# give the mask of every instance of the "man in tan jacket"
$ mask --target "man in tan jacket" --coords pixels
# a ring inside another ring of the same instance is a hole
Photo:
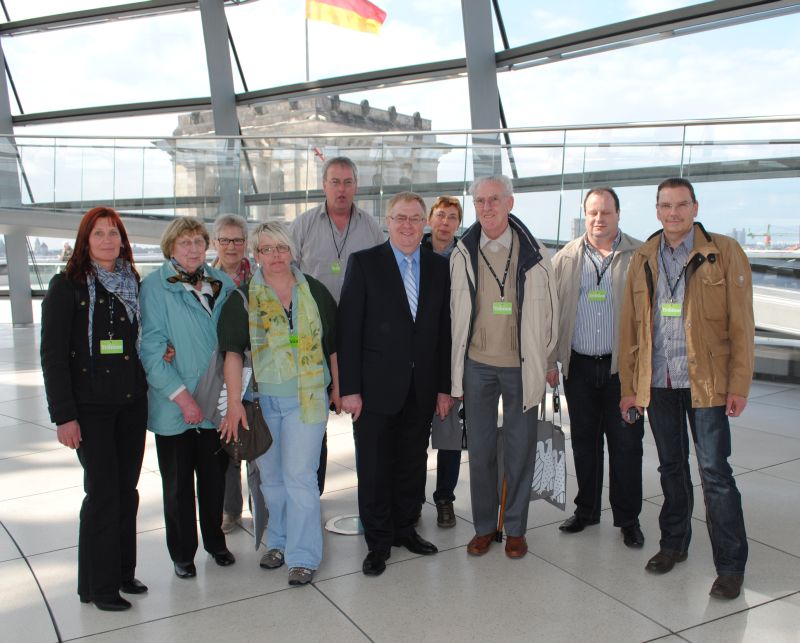
[[[526,531],[537,438],[537,406],[544,393],[548,356],[555,346],[558,318],[555,284],[548,251],[511,212],[514,204],[513,185],[507,176],[477,177],[470,189],[478,218],[458,242],[450,257],[452,350],[452,397],[463,397],[467,432],[472,512],[476,534],[467,547],[468,554],[478,556],[487,553],[495,534],[499,507],[497,441],[498,400],[503,398],[503,461],[507,495],[505,506],[506,556],[517,560],[527,553]]]
[[[748,259],[738,244],[729,237],[709,233],[695,220],[699,207],[692,184],[684,178],[664,180],[657,189],[656,212],[664,229],[652,235],[634,256],[629,271],[621,320],[620,347],[621,412],[624,417],[633,406],[640,412],[646,407],[658,452],[664,500],[659,520],[661,532],[660,551],[647,562],[646,570],[659,574],[668,573],[675,564],[686,560],[691,534],[693,491],[688,460],[687,417],[700,474],[717,577],[709,594],[730,600],[740,595],[748,549],[740,496],[728,460],[731,450],[729,417],[739,417],[746,405],[754,364],[754,327],[751,272]]]
[[[589,190],[584,200],[585,234],[569,243],[556,254],[553,263],[558,290],[559,312],[558,345],[551,355],[547,381],[552,386],[557,386],[559,378],[556,361],[561,363],[565,392],[570,411],[571,441],[578,485],[575,513],[558,528],[565,533],[575,533],[600,522],[604,459],[604,440],[609,452],[610,501],[615,526],[620,527],[625,546],[642,548],[645,540],[638,521],[642,505],[642,456],[643,420],[640,416],[633,424],[626,423],[619,415],[620,384],[618,374],[618,352],[619,316],[622,304],[626,273],[632,257],[641,243],[619,230],[620,211],[618,195],[611,187],[597,187]]]

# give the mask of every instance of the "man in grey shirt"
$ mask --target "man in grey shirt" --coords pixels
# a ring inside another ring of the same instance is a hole
[[[357,167],[349,157],[340,156],[328,159],[323,166],[323,188],[326,198],[324,202],[298,216],[289,227],[296,250],[295,259],[301,271],[314,277],[325,285],[338,304],[347,262],[352,253],[378,245],[385,241],[383,231],[376,219],[353,204],[357,188]],[[327,459],[327,440],[325,435],[323,439],[318,476],[320,495],[324,489]]]
[[[560,361],[571,420],[571,440],[578,485],[574,514],[559,527],[564,533],[575,533],[600,522],[605,440],[609,453],[610,499],[614,525],[620,527],[625,546],[638,548],[645,544],[638,519],[642,506],[642,459],[643,420],[641,416],[630,426],[619,415],[620,384],[617,369],[619,319],[628,265],[640,242],[619,230],[620,211],[618,196],[610,186],[590,189],[584,200],[586,234],[568,243],[555,257],[553,264],[558,287],[559,325],[558,345],[551,355],[547,381],[552,386],[557,386],[559,378],[556,361]]]
[[[350,255],[357,251],[375,246],[385,241],[383,230],[374,217],[353,204],[357,188],[357,168],[351,159],[342,156],[328,159],[323,166],[323,188],[326,198],[324,202],[300,215],[290,226],[290,233],[297,249],[296,261],[303,272],[312,275],[326,286],[338,303],[345,270]]]

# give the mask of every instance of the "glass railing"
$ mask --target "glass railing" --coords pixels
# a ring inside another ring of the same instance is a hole
[[[589,187],[600,184],[617,187],[622,201],[623,227],[636,236],[645,237],[658,227],[654,212],[655,186],[667,176],[685,176],[697,183],[701,219],[709,229],[733,235],[751,249],[778,250],[798,246],[800,227],[796,196],[800,191],[800,117],[626,124],[463,132],[348,133],[314,137],[288,135],[172,138],[97,138],[17,136],[2,145],[7,168],[16,167],[17,197],[3,197],[0,207],[10,210],[81,213],[100,203],[114,207],[127,216],[161,219],[190,214],[210,221],[221,212],[238,212],[249,220],[290,219],[323,199],[320,174],[324,159],[343,154],[353,159],[359,168],[358,205],[380,218],[388,198],[400,190],[413,189],[429,199],[444,193],[464,197],[474,175],[500,171],[513,177],[516,197],[515,211],[538,236],[556,242],[572,239],[581,228],[581,199]],[[474,221],[474,209],[465,198],[465,225]]]
[[[800,291],[800,215],[796,204],[800,188],[800,116],[782,117],[534,128],[487,131],[422,131],[382,133],[350,132],[311,137],[269,133],[262,136],[166,138],[17,136],[0,140],[0,224],[11,225],[20,220],[36,235],[32,220],[49,222],[43,235],[53,237],[60,224],[63,238],[73,238],[77,218],[46,215],[79,214],[98,204],[113,206],[129,219],[152,220],[154,225],[139,225],[133,241],[156,244],[166,220],[178,215],[191,215],[210,221],[223,212],[237,212],[251,221],[276,219],[289,220],[324,199],[320,175],[325,158],[348,155],[359,166],[358,205],[381,221],[388,198],[400,190],[414,190],[430,201],[442,193],[463,199],[465,227],[476,218],[467,190],[474,176],[500,172],[512,177],[515,189],[515,212],[550,247],[558,247],[583,232],[582,203],[586,190],[595,185],[612,185],[621,197],[621,228],[642,240],[660,227],[655,215],[656,185],[667,176],[684,176],[694,182],[700,204],[699,218],[709,230],[734,236],[751,256],[758,299],[772,315],[764,327],[781,335],[785,319],[799,319],[796,296]],[[52,252],[31,262],[31,284],[45,286],[60,264]],[[137,259],[144,273],[162,261],[157,252]],[[794,320],[790,334],[800,337],[800,322]],[[3,281],[0,255],[0,291]]]

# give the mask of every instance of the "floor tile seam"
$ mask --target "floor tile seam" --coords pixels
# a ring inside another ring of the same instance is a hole
[[[332,463],[337,465],[352,472],[356,472],[355,466],[351,466],[347,464],[345,464],[335,459],[336,458],[329,457],[327,461],[328,463]]]
[[[797,559],[800,560],[800,553],[795,553],[787,551],[777,546],[763,541],[759,539],[748,535],[747,540],[761,545],[770,549]],[[798,590],[800,592],[800,584]]]
[[[19,453],[15,455],[4,456],[0,456],[0,462],[9,461],[13,460],[17,458],[26,457],[43,453],[48,453],[59,449],[57,447],[53,449],[48,449],[28,452],[24,453]]]
[[[49,617],[57,639],[59,642],[63,640],[53,611],[47,598],[47,596],[30,562],[20,546],[4,522],[0,518],[0,525],[19,553],[36,585]]]
[[[613,601],[637,614],[648,621],[667,631],[661,636],[668,636],[677,633],[672,628],[658,621],[657,619],[626,603],[621,599],[596,586],[587,580],[547,559],[541,555],[529,550],[528,553],[534,557],[575,579],[581,583],[601,593]]]
[[[34,421],[24,420],[16,424],[11,424],[4,426],[0,427],[0,432],[6,429],[17,427],[24,425],[32,425],[36,427],[48,430],[55,434],[57,432],[57,428],[52,423],[44,424]],[[0,416],[10,419],[17,419],[10,416]]]
[[[735,422],[730,422],[730,429],[731,427],[733,441],[735,442],[735,430],[738,428],[757,432],[768,436],[793,440],[799,439],[797,436],[763,429],[750,423],[745,424],[741,421],[737,421]],[[791,409],[796,411],[798,409]]]
[[[800,591],[795,591],[779,597],[776,597],[754,605],[749,605],[744,608],[728,614],[722,615],[699,624],[688,627],[675,632],[675,635],[681,636],[681,634],[725,619],[752,611],[771,604],[772,603],[783,600],[791,596],[800,595]]]
[[[800,485],[800,483],[796,480],[786,477],[773,473],[768,472],[763,470],[757,470],[762,474],[778,480],[790,482]],[[779,465],[770,465],[773,466],[781,466]],[[766,469],[771,467],[765,467]],[[785,462],[781,464],[786,464]]]
[[[83,488],[83,484],[78,484],[56,489],[52,489],[45,491],[20,496],[5,498],[0,498],[0,503],[18,500],[56,493],[67,490],[79,488]]]
[[[374,643],[374,639],[371,638],[359,624],[354,621],[352,617],[329,596],[314,582],[310,583],[316,592],[317,591],[324,599],[328,601],[330,605],[340,613],[349,623],[363,635],[365,639],[371,643]]]
[[[748,396],[748,401],[757,401],[763,398],[778,394],[780,394],[791,391],[796,389],[796,386],[790,385],[784,385],[774,384],[777,386],[782,386],[784,387],[778,390],[761,393],[756,396]]]
[[[17,397],[13,397],[9,398],[0,397],[0,404],[3,404],[15,402],[24,402],[37,399],[43,396],[40,394],[33,394],[31,395],[25,395]]]
[[[760,436],[780,438],[790,440],[795,440],[800,441],[800,435],[788,435],[781,433],[760,428],[754,428],[750,426],[731,421],[730,424],[732,440],[735,448],[736,436],[736,429],[742,429],[756,433]],[[790,409],[796,411],[800,412],[800,409]]]
[[[800,554],[797,554],[787,551],[776,546],[758,539],[747,534],[747,540],[756,543],[773,550],[781,553],[785,554],[794,558],[800,559]],[[701,518],[692,515],[692,520],[702,524],[703,525],[707,525],[707,521]]]
[[[235,599],[201,607],[193,610],[180,611],[157,618],[153,618],[97,632],[72,638],[62,639],[65,643],[69,641],[80,641],[104,634],[109,633],[132,629],[140,626],[167,620],[174,618],[193,614],[197,614],[210,609],[214,609],[242,602],[276,594],[282,592],[289,591],[296,588],[287,585],[287,587]]]
[[[35,420],[20,418],[14,415],[3,414],[3,417],[9,418],[17,421],[20,423],[33,424],[47,429],[54,430],[52,427],[52,424],[48,426],[39,422]]]

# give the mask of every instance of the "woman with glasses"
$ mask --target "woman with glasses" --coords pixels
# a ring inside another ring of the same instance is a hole
[[[119,594],[142,594],[149,589],[134,577],[136,562],[136,522],[139,500],[137,486],[144,453],[147,412],[147,384],[139,357],[141,320],[138,297],[139,276],[133,264],[131,245],[117,211],[97,206],[86,213],[78,227],[75,249],[64,270],[53,277],[42,305],[41,357],[48,407],[60,443],[76,451],[83,470],[85,495],[80,513],[78,553],[78,593],[82,603],[92,602],[103,611],[126,611],[132,605]]]
[[[217,218],[214,224],[214,234],[213,245],[218,255],[212,263],[212,267],[218,268],[231,277],[237,287],[248,282],[252,276],[252,270],[250,262],[246,256],[247,244],[247,222],[241,215],[225,214]],[[225,493],[221,529],[226,534],[231,533],[241,521],[243,505],[241,475],[241,462],[230,459],[225,478]]]
[[[458,402],[444,421],[434,417],[432,425],[431,446],[437,449],[437,472],[436,487],[433,498],[437,511],[437,525],[441,528],[450,528],[455,526],[456,520],[454,511],[455,491],[459,476],[463,432],[460,419],[463,415],[462,404]],[[457,241],[456,232],[461,226],[463,211],[459,200],[452,196],[440,196],[434,202],[429,212],[428,223],[432,231],[424,235],[421,243],[422,247],[427,247],[448,259]]]
[[[225,381],[228,391],[227,414],[220,426],[221,440],[236,439],[241,422],[246,426],[246,419],[241,401],[243,353],[251,349],[255,378],[263,412],[274,440],[271,448],[256,460],[261,476],[261,487],[269,512],[267,531],[267,549],[259,566],[273,570],[287,563],[289,585],[302,585],[310,582],[321,561],[323,546],[317,473],[320,449],[328,415],[329,399],[339,412],[340,406],[335,341],[336,304],[331,294],[320,282],[293,266],[293,243],[285,226],[278,222],[260,224],[251,235],[251,247],[259,267],[249,284],[239,287],[249,301],[246,308],[241,297],[233,296],[225,304],[218,324],[219,350],[225,352]]]
[[[228,459],[220,444],[216,427],[205,417],[191,394],[207,369],[217,342],[216,328],[224,300],[235,286],[225,273],[204,264],[210,237],[203,224],[194,217],[179,217],[172,221],[163,234],[160,245],[166,260],[159,269],[144,279],[141,290],[143,331],[141,355],[149,386],[149,405],[148,428],[155,433],[157,454],[162,481],[167,544],[176,575],[183,579],[196,576],[194,557],[198,545],[195,502],[195,477],[203,546],[221,567],[235,563],[235,558],[227,548],[221,525],[224,479]],[[163,359],[168,346],[174,347],[175,354],[171,361]]]

